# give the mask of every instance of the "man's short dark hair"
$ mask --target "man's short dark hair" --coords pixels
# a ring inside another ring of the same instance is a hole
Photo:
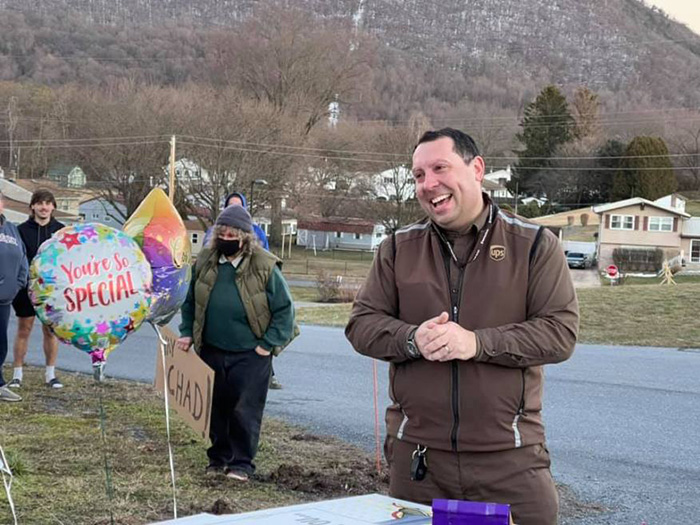
[[[447,137],[452,139],[454,144],[453,148],[456,153],[461,156],[467,164],[475,157],[480,155],[478,147],[472,137],[462,131],[449,127],[438,130],[428,131],[423,134],[416,145],[416,147],[422,143],[435,141],[441,138]]]
[[[53,204],[54,208],[57,208],[56,200],[52,192],[46,189],[39,189],[34,191],[31,197],[30,203],[30,207],[38,203],[47,202]]]

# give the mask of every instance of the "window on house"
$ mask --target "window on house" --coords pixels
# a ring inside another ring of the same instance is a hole
[[[111,217],[107,215],[107,216],[104,217],[105,222],[109,222],[111,221]]]
[[[336,238],[342,238],[342,232],[336,232]]]
[[[376,238],[380,238],[382,237],[382,233],[381,232],[377,232],[375,235]]]
[[[673,217],[649,217],[648,231],[665,232],[669,232],[673,231],[673,224],[674,220]]]
[[[628,215],[612,215],[611,217],[610,228],[614,230],[634,230],[634,216]]]
[[[356,234],[355,232],[354,237],[356,240],[360,240],[362,236],[361,234],[357,233]]]
[[[700,240],[691,240],[690,249],[690,261],[694,263],[700,263]]]
[[[100,214],[98,213],[92,213],[92,219],[98,219],[100,218]]]
[[[198,233],[192,233],[191,236],[191,240],[192,244],[198,244]]]

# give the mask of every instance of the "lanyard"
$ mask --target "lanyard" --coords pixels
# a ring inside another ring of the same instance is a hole
[[[486,224],[477,240],[477,243],[473,249],[472,254],[465,265],[472,263],[478,258],[491,228],[493,224],[496,209],[494,208],[493,203],[489,203],[489,208],[487,224]],[[436,227],[436,230],[440,238],[447,247],[450,253],[451,258],[457,266],[460,266],[459,262],[450,242],[445,237],[441,230]]]

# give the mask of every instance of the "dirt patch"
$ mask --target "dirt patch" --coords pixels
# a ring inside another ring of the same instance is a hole
[[[560,517],[568,519],[576,519],[593,516],[611,510],[604,506],[596,503],[586,502],[579,500],[573,491],[567,485],[557,484],[557,489],[559,494],[560,506]]]
[[[279,488],[311,494],[326,499],[369,493],[387,493],[389,481],[386,466],[379,475],[375,466],[370,460],[359,460],[347,462],[336,462],[317,464],[310,467],[284,463],[266,477],[266,481],[275,483]]]
[[[293,441],[312,441],[312,442],[316,441],[321,441],[324,439],[320,436],[314,435],[311,434],[302,433],[298,434],[294,434],[289,438]]]

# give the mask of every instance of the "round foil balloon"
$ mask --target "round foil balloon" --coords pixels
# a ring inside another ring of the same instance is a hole
[[[178,212],[162,189],[156,188],[151,191],[124,225],[124,232],[134,238],[142,249],[151,267],[153,275],[153,300],[147,320],[160,325],[166,324],[179,310],[186,297],[191,274],[191,247],[187,230]]]
[[[103,362],[111,351],[142,324],[150,309],[152,276],[150,267],[143,253],[134,240],[119,230],[96,223],[89,223],[62,228],[41,246],[30,267],[29,293],[39,318],[62,341],[91,354],[94,363]]]

